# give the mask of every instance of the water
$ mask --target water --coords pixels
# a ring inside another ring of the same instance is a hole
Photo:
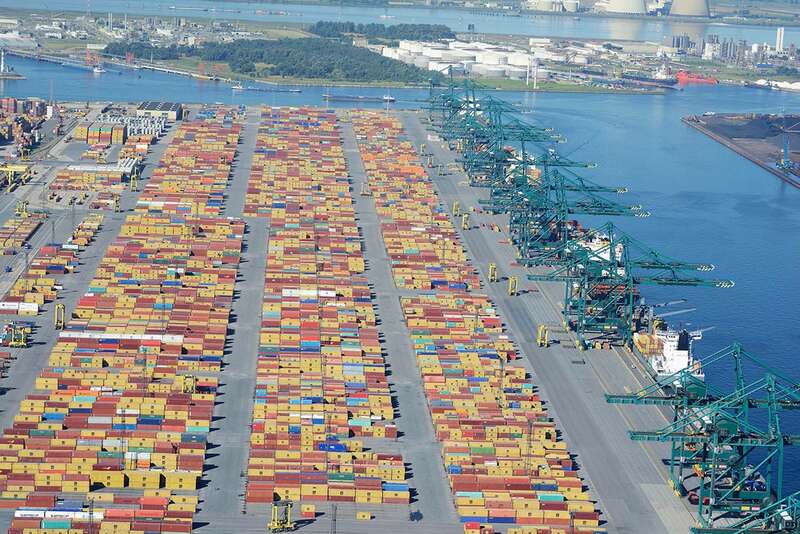
[[[93,0],[90,7],[93,13],[127,13],[138,16],[149,15],[268,21],[282,23],[313,23],[320,20],[352,21],[360,23],[381,22],[387,24],[410,23],[442,23],[456,31],[466,32],[469,24],[474,24],[477,32],[577,38],[646,40],[660,43],[671,42],[671,35],[687,33],[697,39],[709,34],[717,34],[724,38],[745,39],[749,42],[775,43],[775,28],[724,24],[719,22],[708,23],[659,20],[655,18],[640,19],[608,18],[584,16],[577,20],[570,16],[539,14],[520,17],[500,16],[455,9],[437,8],[433,9],[396,6],[390,7],[299,5],[243,2],[209,2],[202,0]],[[50,11],[84,11],[85,6],[72,0],[4,0],[4,7],[30,10],[35,9]],[[786,47],[791,43],[800,44],[800,28],[788,27],[785,33]]]
[[[769,112],[798,109],[800,95],[727,86],[699,86],[661,96],[631,95],[505,93],[501,95],[533,111],[526,118],[554,127],[569,139],[563,151],[574,159],[599,162],[599,167],[584,173],[601,183],[627,185],[633,190],[625,201],[642,204],[654,214],[648,219],[619,218],[614,222],[647,244],[675,258],[715,263],[717,277],[734,279],[737,285],[732,289],[644,288],[643,293],[650,303],[686,298],[698,311],[673,318],[692,328],[715,326],[695,348],[702,357],[737,341],[772,365],[800,377],[794,357],[800,344],[797,315],[800,303],[800,192],[724,147],[680,122],[680,116],[708,111]],[[11,57],[11,65],[29,78],[24,81],[8,81],[0,87],[2,95],[48,97],[52,83],[54,97],[60,100],[96,100],[137,101],[144,98],[160,100],[282,105],[321,105],[325,87],[302,87],[302,94],[233,92],[225,85],[146,71],[96,76],[89,72]],[[787,489],[800,490],[800,451],[794,451],[786,460]],[[418,107],[428,92],[422,89],[390,90],[398,100],[397,106]],[[337,93],[382,96],[387,90],[380,88],[336,88]],[[710,382],[730,387],[730,374],[716,373],[707,377]],[[800,419],[785,419],[785,426],[800,434]]]

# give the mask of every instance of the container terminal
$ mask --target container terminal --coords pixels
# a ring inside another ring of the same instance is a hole
[[[78,114],[49,148],[4,164],[2,320],[5,324],[0,425],[0,527],[11,533],[267,532],[276,531],[371,533],[384,529],[473,534],[636,532],[796,532],[797,495],[782,495],[782,450],[800,441],[780,425],[780,412],[800,407],[797,385],[736,344],[697,361],[692,354],[693,333],[672,330],[638,299],[640,285],[684,285],[723,290],[734,282],[709,276],[714,265],[670,259],[610,224],[586,229],[575,219],[582,214],[645,217],[647,209],[612,199],[626,188],[601,186],[582,176],[593,166],[558,155],[559,134],[518,121],[513,108],[470,84],[432,87],[427,110],[408,111],[173,105],[93,105]],[[706,385],[704,378],[731,361],[763,369],[757,376],[739,374],[733,392]],[[151,116],[161,108],[173,117]],[[754,414],[767,411],[766,425]]]

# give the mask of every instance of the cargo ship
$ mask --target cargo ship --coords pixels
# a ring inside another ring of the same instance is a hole
[[[668,327],[662,328],[657,327],[653,333],[634,333],[634,346],[639,355],[651,368],[659,380],[673,375],[684,369],[691,369],[694,377],[700,380],[704,380],[704,372],[699,360],[695,359],[693,353],[693,343],[703,338],[701,331],[689,331],[685,329],[676,330]]]
[[[26,78],[24,76],[16,72],[5,64],[5,49],[0,49],[0,80],[23,80]]]
[[[677,82],[682,85],[691,84],[718,84],[719,82],[717,79],[711,76],[681,70],[677,74]]]
[[[244,86],[240,83],[232,86],[231,89],[237,92],[245,91],[264,92],[289,93],[302,93],[301,89],[293,88],[265,87],[267,86]]]
[[[375,102],[392,103],[397,100],[392,95],[385,95],[381,97],[377,96],[353,95],[343,95],[323,94],[323,99],[327,101],[338,102]]]
[[[678,78],[672,74],[665,68],[661,68],[653,73],[634,71],[623,72],[621,76],[622,79],[634,81],[648,85],[667,86],[672,86],[678,83]]]

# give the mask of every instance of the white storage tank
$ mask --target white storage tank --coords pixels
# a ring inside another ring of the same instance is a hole
[[[481,76],[492,78],[501,78],[505,77],[505,68],[501,66],[480,63],[473,65],[472,72]]]
[[[419,55],[414,57],[412,62],[414,66],[416,66],[420,68],[426,69],[428,68],[429,58],[426,57],[421,55]]]
[[[406,51],[401,51],[398,52],[398,54],[397,59],[405,63],[412,64],[414,59],[415,55],[412,54]]]
[[[476,60],[481,63],[489,65],[503,65],[507,64],[508,60],[507,54],[503,52],[496,52],[498,51],[486,51],[476,54]]]
[[[505,76],[512,79],[526,79],[527,69],[525,68],[512,66],[508,66],[505,70]]]
[[[551,39],[545,38],[531,37],[528,41],[529,46],[533,48],[537,47],[540,48],[545,47],[551,45]]]
[[[427,46],[423,48],[422,54],[427,57],[431,59],[442,59],[443,53],[447,50],[442,48],[436,47],[431,47]]]
[[[527,67],[533,60],[532,56],[529,54],[521,52],[511,52],[507,57],[507,61],[508,65],[520,67]]]

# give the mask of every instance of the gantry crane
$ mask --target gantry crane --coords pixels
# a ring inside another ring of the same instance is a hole
[[[787,434],[781,430],[780,410],[800,410],[800,384],[743,350],[740,344],[736,343],[702,360],[703,370],[720,366],[724,371],[733,370],[734,391],[728,392],[705,382],[696,367],[690,367],[665,377],[633,394],[606,395],[607,402],[617,404],[652,405],[672,408],[671,423],[652,431],[630,430],[630,438],[636,441],[658,441],[670,443],[671,451],[669,460],[670,484],[675,491],[697,506],[697,522],[705,529],[719,524],[722,532],[739,532],[735,529],[728,531],[728,519],[768,507],[773,501],[782,499],[784,450],[786,446],[800,444],[800,436]],[[758,372],[759,379],[746,381],[745,370],[749,373]]]
[[[770,534],[800,534],[800,492],[796,492],[767,506],[748,513],[742,518],[730,524],[718,527],[691,527],[691,534],[749,534],[753,533]]]
[[[550,262],[554,267],[546,272],[528,275],[528,280],[565,282],[564,303],[562,313],[564,325],[575,330],[579,349],[588,346],[587,333],[597,333],[603,338],[617,338],[625,344],[631,344],[634,327],[634,311],[639,299],[639,285],[663,285],[729,288],[735,284],[729,280],[708,279],[687,274],[693,272],[711,272],[714,268],[713,264],[684,262],[663,255],[616,228],[611,222],[591,230],[546,252],[540,260],[544,263]]]
[[[0,186],[8,187],[12,191],[20,184],[25,183],[30,176],[30,165],[22,163],[4,163],[0,165]]]

